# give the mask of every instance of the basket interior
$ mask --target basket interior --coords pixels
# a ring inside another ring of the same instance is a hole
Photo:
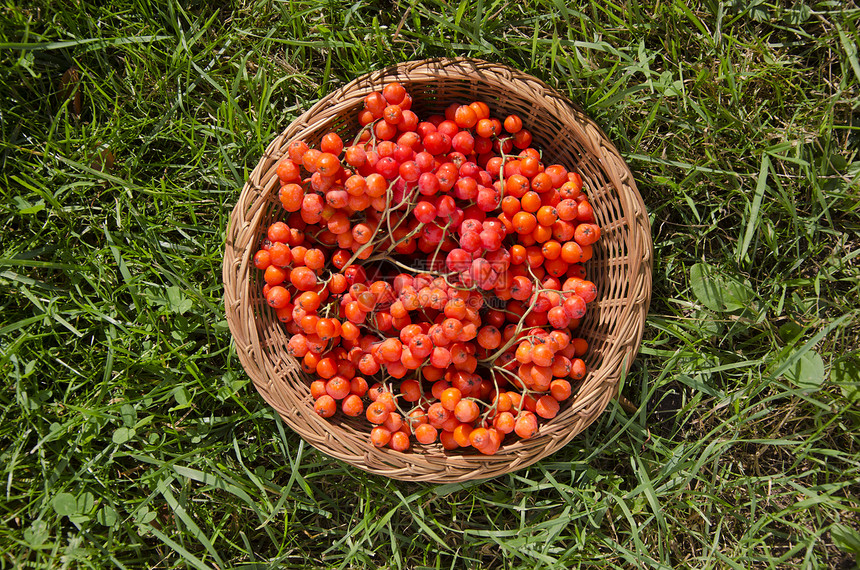
[[[637,350],[650,292],[650,230],[646,239],[641,235],[648,222],[629,170],[602,134],[586,117],[560,97],[513,84],[507,72],[476,72],[468,67],[461,73],[438,74],[438,70],[418,71],[400,68],[366,76],[320,101],[273,142],[255,170],[234,213],[233,224],[241,223],[243,233],[232,240],[238,259],[237,296],[245,311],[250,346],[245,356],[238,352],[261,394],[289,425],[322,450],[367,470],[405,479],[450,480],[491,476],[532,462],[568,441],[597,417],[615,392],[620,374],[630,366],[632,340]],[[348,143],[356,134],[364,96],[392,80],[400,80],[413,97],[413,109],[421,118],[441,112],[452,102],[486,101],[493,116],[503,119],[507,114],[518,113],[548,165],[556,163],[579,171],[603,235],[594,247],[594,257],[585,265],[588,277],[598,285],[599,297],[590,305],[577,333],[590,343],[585,361],[590,371],[556,417],[542,424],[539,435],[531,440],[506,442],[499,454],[488,458],[469,450],[446,452],[438,445],[416,446],[407,454],[373,448],[367,441],[367,422],[338,414],[327,421],[315,415],[308,381],[297,362],[285,353],[289,336],[262,296],[262,274],[247,263],[260,244],[270,223],[285,217],[277,197],[278,181],[274,171],[288,144],[298,138],[314,147],[325,133],[334,130]],[[225,278],[234,278],[225,261]],[[647,269],[647,282],[644,286],[640,275]]]

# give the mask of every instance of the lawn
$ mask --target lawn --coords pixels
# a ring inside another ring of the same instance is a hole
[[[856,568],[860,548],[860,163],[858,30],[860,11],[853,1],[582,2],[582,7],[556,0],[175,2],[6,1],[0,11],[0,225],[0,472],[0,568]],[[221,270],[227,222],[240,190],[270,141],[318,98],[364,73],[410,59],[466,55],[503,63],[537,76],[581,106],[604,130],[628,162],[649,211],[655,250],[653,295],[641,350],[621,389],[638,410],[630,414],[614,401],[594,424],[562,450],[525,469],[487,481],[436,485],[401,482],[363,472],[319,453],[286,427],[255,391],[237,358],[225,318]]]

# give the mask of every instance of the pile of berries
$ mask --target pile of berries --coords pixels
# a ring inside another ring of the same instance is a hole
[[[406,452],[414,442],[427,445],[439,441],[445,449],[472,447],[483,454],[495,454],[507,434],[526,439],[538,432],[540,419],[553,418],[587,371],[582,357],[589,347],[575,332],[598,288],[586,278],[584,265],[601,233],[579,175],[558,164],[544,165],[518,115],[495,119],[486,103],[452,104],[442,114],[422,118],[412,111],[412,98],[401,84],[390,83],[365,98],[356,137],[347,145],[335,131],[324,135],[315,149],[301,139],[291,142],[277,167],[284,217],[268,227],[267,236],[252,262],[264,273],[264,296],[290,335],[288,351],[313,379],[310,387],[316,413],[325,418],[339,414],[367,419],[371,443]]]

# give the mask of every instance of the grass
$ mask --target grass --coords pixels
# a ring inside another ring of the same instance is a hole
[[[0,568],[855,568],[860,550],[860,318],[860,198],[858,194],[859,10],[854,2],[724,2],[568,3],[545,0],[253,2],[36,2],[0,7],[0,225],[0,376]],[[404,59],[466,54],[508,64],[540,77],[582,105],[623,152],[649,208],[655,245],[653,300],[641,352],[622,390],[639,408],[631,415],[613,403],[595,424],[561,451],[529,468],[490,481],[436,486],[403,483],[364,473],[318,453],[282,425],[249,383],[231,346],[223,310],[220,269],[227,219],[241,187],[270,140],[317,98],[360,74]]]

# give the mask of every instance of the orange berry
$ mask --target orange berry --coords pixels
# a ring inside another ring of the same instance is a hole
[[[581,262],[584,263],[590,260],[593,256],[593,245],[587,245],[582,247],[583,253]],[[582,276],[584,279],[584,271]]]
[[[537,210],[536,217],[539,224],[547,227],[552,226],[558,219],[558,215],[557,211],[553,206],[543,205]]]
[[[290,301],[290,294],[285,288],[279,285],[271,287],[266,296],[267,303],[272,307],[276,309],[280,309],[286,307]]]
[[[317,362],[316,368],[316,372],[321,378],[328,379],[332,379],[337,373],[337,363],[332,357],[324,357]],[[313,328],[315,331],[315,322]],[[309,315],[304,318],[310,317]],[[335,395],[330,393],[331,395]]]
[[[428,422],[435,427],[440,428],[451,416],[451,412],[444,407],[440,402],[436,402],[431,404],[427,411]]]
[[[388,338],[379,345],[379,354],[386,362],[395,362],[400,359],[402,352],[402,344],[398,339],[392,338]]]
[[[317,286],[317,280],[316,276],[312,270],[303,266],[299,267],[295,267],[290,273],[290,280],[294,287],[301,291],[308,291]]]
[[[407,413],[407,423],[413,431],[419,425],[428,423],[426,414],[421,408],[417,408]]]
[[[300,171],[296,163],[288,158],[285,158],[279,162],[277,169],[277,173],[282,185],[300,180]]]
[[[526,249],[523,245],[517,244],[510,247],[511,263],[513,265],[519,265],[525,262],[527,258],[526,255]]]
[[[493,427],[505,435],[514,431],[516,421],[514,415],[508,411],[503,411],[496,416],[493,422]]]
[[[539,194],[533,191],[527,191],[522,197],[520,201],[522,210],[526,212],[534,214],[541,208],[541,199]]]
[[[478,121],[478,117],[474,110],[467,105],[461,105],[456,108],[454,115],[454,122],[462,129],[468,129],[474,127]]]
[[[462,399],[457,402],[457,403],[454,409],[454,415],[457,419],[459,421],[463,423],[470,423],[476,420],[480,414],[480,410],[476,402],[472,400]]]
[[[545,395],[538,399],[535,410],[536,414],[545,419],[550,419],[554,417],[558,414],[560,408],[559,403],[552,395]]]
[[[398,82],[392,82],[385,85],[381,93],[382,96],[388,104],[399,104],[405,99],[407,92],[404,86]]]
[[[593,208],[590,203],[586,200],[585,200],[578,203],[578,211],[576,219],[580,222],[584,222],[589,223],[594,221],[594,213]]]
[[[503,124],[504,128],[507,132],[511,134],[515,134],[521,130],[523,126],[521,118],[515,114],[511,114],[505,118]]]
[[[487,138],[491,138],[499,134],[500,130],[500,125],[495,124],[499,121],[495,121],[492,119],[480,119],[475,126],[475,131],[478,136]]]
[[[404,424],[402,418],[399,413],[395,412],[390,412],[389,415],[383,423],[383,426],[390,430],[392,433],[397,431],[401,429]]]
[[[442,431],[439,435],[440,442],[445,450],[453,450],[459,448],[460,446],[454,438],[453,433],[448,431]]]
[[[327,418],[331,417],[335,414],[337,407],[335,399],[326,394],[317,399],[314,404],[314,411],[323,418]]]
[[[450,340],[456,340],[463,331],[463,323],[459,320],[455,318],[448,318],[443,321],[442,326],[443,334]]]
[[[393,125],[397,125],[402,121],[403,117],[403,112],[402,108],[398,105],[388,105],[383,111],[383,118],[386,123]]]
[[[315,312],[321,306],[321,299],[319,294],[313,291],[307,291],[302,293],[296,298],[295,305],[300,308],[308,312]]]
[[[305,266],[312,270],[318,271],[324,267],[326,262],[325,254],[321,250],[314,248],[315,249],[310,249],[306,252],[304,262],[305,262]]]
[[[467,447],[471,446],[470,435],[474,428],[470,423],[459,423],[453,431],[454,439],[460,447]]]
[[[501,333],[497,327],[488,324],[480,329],[477,336],[477,341],[480,346],[486,349],[490,350],[498,348],[501,344]]]
[[[529,190],[529,179],[521,174],[512,174],[506,178],[504,185],[505,195],[520,199],[525,197]],[[517,205],[517,209],[514,213],[524,208],[520,201]],[[510,209],[513,206],[509,206]]]
[[[270,264],[265,270],[264,275],[264,279],[267,284],[271,286],[279,285],[284,282],[290,273],[284,269]]]
[[[575,232],[574,239],[580,246],[586,246],[595,243],[599,238],[601,234],[600,228],[596,224],[588,223],[582,223],[578,225],[577,224]]]
[[[320,142],[320,148],[323,152],[338,155],[343,151],[343,142],[340,136],[333,132],[330,132],[323,136]]]
[[[537,224],[532,233],[533,237],[537,243],[543,243],[552,238],[552,227],[539,224]]]
[[[528,439],[535,435],[538,427],[537,418],[534,413],[527,411],[523,411],[516,419],[514,431],[521,439]]]
[[[419,382],[414,379],[408,379],[401,382],[400,388],[400,392],[406,402],[415,402],[419,400],[421,396],[421,387]]]
[[[442,391],[439,396],[439,401],[446,410],[450,411],[454,411],[456,407],[461,400],[462,396],[461,390],[452,386]]]
[[[366,410],[366,417],[368,421],[374,424],[383,424],[390,413],[388,407],[382,402],[375,401],[369,405]]]
[[[359,376],[354,376],[350,381],[350,393],[356,395],[363,398],[368,391],[368,386],[367,382],[363,377]]]
[[[267,237],[272,242],[288,242],[290,234],[290,229],[284,222],[278,221],[270,225],[267,230]]]
[[[541,166],[539,157],[533,156],[525,156],[520,161],[520,168],[521,174],[525,177],[531,178],[540,172]]]
[[[489,431],[486,428],[480,427],[472,430],[469,434],[469,438],[470,444],[478,450],[488,449],[492,442]]]
[[[533,344],[529,341],[523,341],[518,347],[515,354],[516,360],[523,364],[527,364],[532,362],[533,354]]]
[[[512,219],[514,229],[517,233],[522,235],[527,234],[531,234],[537,226],[537,221],[534,215],[528,212],[522,211],[515,214]]]
[[[571,361],[571,372],[570,377],[575,380],[579,380],[583,378],[586,374],[587,370],[586,366],[583,360],[579,358],[576,358]]]
[[[394,395],[390,392],[386,390],[378,394],[376,398],[375,403],[381,403],[386,406],[389,412],[394,412],[396,409],[396,405]]]
[[[258,250],[254,256],[253,261],[254,264],[257,269],[264,270],[271,264],[271,253],[267,250]]]
[[[530,373],[531,387],[536,391],[543,392],[549,389],[553,377],[551,367],[533,366]]]
[[[478,119],[486,119],[490,117],[490,110],[489,106],[485,103],[480,101],[476,101],[469,105],[475,112]]]
[[[555,260],[559,258],[562,252],[562,246],[557,241],[553,240],[549,240],[542,244],[541,251],[543,257],[547,260]]]
[[[380,448],[385,447],[389,442],[391,438],[391,432],[385,428],[380,426],[377,426],[371,430],[371,441],[374,446]]]
[[[581,246],[574,241],[567,241],[562,247],[560,255],[562,260],[570,264],[578,263],[582,261],[582,255],[583,251]]]
[[[531,189],[537,193],[541,193],[547,192],[553,188],[552,179],[545,171],[534,176],[531,181]]]
[[[326,384],[326,393],[336,400],[341,400],[347,397],[350,393],[351,387],[349,381],[340,376],[333,376]],[[325,358],[319,362],[322,363],[331,359]],[[319,370],[321,364],[317,364],[317,369]]]
[[[570,383],[566,380],[562,379],[556,379],[551,382],[550,387],[550,393],[558,402],[563,401],[570,397],[572,391]]]
[[[409,436],[405,432],[401,431],[396,432],[392,433],[391,438],[388,444],[390,448],[394,450],[403,452],[408,450],[410,446]]]
[[[430,444],[436,441],[438,434],[438,429],[429,424],[420,424],[415,428],[414,433],[417,441],[422,444]]]
[[[342,411],[348,416],[353,417],[359,416],[364,410],[364,405],[360,397],[355,394],[351,394],[342,400],[341,407]]]
[[[490,427],[488,431],[490,438],[490,445],[485,449],[479,451],[484,454],[488,455],[492,455],[496,453],[500,447],[504,434],[498,430],[494,427]]]
[[[431,394],[433,398],[439,399],[443,391],[450,387],[450,383],[448,381],[440,379],[434,383],[431,387]],[[425,379],[426,377],[427,367],[421,371],[425,373]]]
[[[502,199],[501,204],[501,208],[504,214],[510,217],[514,215],[522,209],[520,201],[516,197],[512,195],[508,194]]]
[[[569,198],[561,201],[556,207],[557,214],[559,219],[565,221],[570,221],[575,220],[578,214],[578,202]]]
[[[559,188],[568,181],[568,174],[567,169],[560,165],[555,164],[547,167],[546,166],[545,173],[550,176],[554,188]]]
[[[552,376],[563,378],[569,376],[571,369],[571,361],[566,357],[560,354],[556,354],[551,369]]]
[[[512,407],[512,402],[510,397],[506,392],[501,392],[496,395],[494,403],[497,412],[502,412],[509,411]]]
[[[322,396],[327,394],[325,387],[327,381],[321,380],[316,380],[311,383],[310,389],[312,398],[315,400],[319,399]]]
[[[359,338],[360,334],[360,329],[356,325],[348,321],[341,324],[341,338],[350,341],[354,341]]]
[[[303,369],[306,373],[310,374],[315,372],[317,364],[321,358],[312,352],[307,352],[303,359],[302,364]]]
[[[551,366],[554,357],[553,352],[549,346],[545,344],[540,344],[535,346],[531,354],[531,359],[534,364],[538,366]]]

